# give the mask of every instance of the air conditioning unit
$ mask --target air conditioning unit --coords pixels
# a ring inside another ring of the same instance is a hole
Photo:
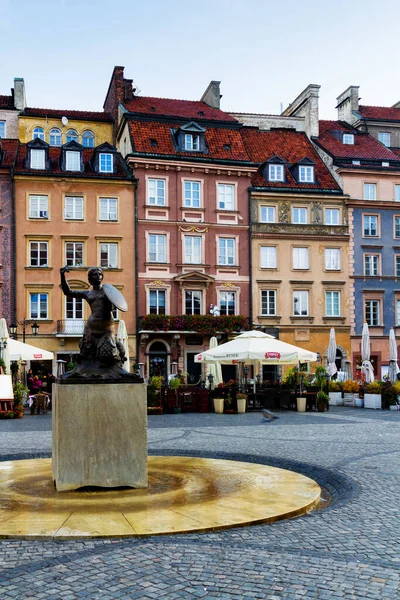
[[[46,211],[39,211],[39,217],[42,218],[46,218],[47,220],[48,216],[48,212]]]

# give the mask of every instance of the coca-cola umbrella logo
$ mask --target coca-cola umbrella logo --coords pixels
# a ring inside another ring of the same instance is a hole
[[[203,357],[203,355],[201,354],[198,355],[198,360],[201,361]]]
[[[278,352],[266,352],[265,355],[265,359],[278,359],[278,361],[281,357],[281,354]]]

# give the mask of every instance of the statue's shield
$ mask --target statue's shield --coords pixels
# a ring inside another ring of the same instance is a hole
[[[115,307],[125,313],[128,309],[128,305],[125,299],[119,290],[112,285],[105,282],[102,286],[106,296],[109,300]]]

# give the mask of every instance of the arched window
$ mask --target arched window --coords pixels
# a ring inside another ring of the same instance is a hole
[[[82,143],[84,147],[94,147],[95,143],[95,139],[94,135],[91,131],[87,130],[83,132],[82,137]]]
[[[73,141],[78,142],[78,134],[75,130],[71,129],[67,131],[66,136],[66,141],[67,143]]]
[[[62,145],[62,141],[61,132],[58,128],[54,128],[50,130],[50,145],[53,146],[60,146]]]
[[[40,139],[44,141],[45,139],[45,134],[43,128],[39,127],[35,127],[33,131],[33,135],[32,139],[36,139],[36,138]]]
[[[167,348],[163,342],[159,341],[154,341],[151,345],[148,352],[149,356],[149,373],[151,378],[154,375],[161,376],[165,378],[167,377],[167,367],[168,353]]]

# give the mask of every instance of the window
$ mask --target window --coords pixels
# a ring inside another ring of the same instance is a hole
[[[166,263],[166,251],[167,237],[166,235],[150,234],[149,237],[149,262],[155,262]]]
[[[276,316],[276,290],[261,290],[261,314],[264,316]]]
[[[30,195],[29,198],[29,218],[43,218],[48,219],[48,196]]]
[[[84,244],[81,242],[65,242],[65,264],[68,266],[82,266],[84,263]]]
[[[228,184],[218,184],[218,208],[224,210],[234,210],[235,206],[234,185]]]
[[[199,314],[203,313],[202,312],[202,291],[185,291],[185,315]]]
[[[100,266],[108,268],[118,268],[118,243],[100,243]]]
[[[328,208],[326,209],[325,210],[325,223],[328,225],[339,225],[340,214],[340,210],[338,209],[332,209]]]
[[[296,224],[306,224],[307,222],[307,208],[302,208],[294,207],[292,210],[292,222]]]
[[[396,277],[400,277],[400,256],[398,255],[396,255],[395,258],[395,275]]]
[[[83,298],[72,298],[66,297],[65,312],[65,317],[67,320],[72,319],[76,319],[83,320]]]
[[[310,166],[300,166],[299,169],[299,181],[302,182],[308,182],[313,183],[314,181],[314,167]]]
[[[395,201],[400,201],[400,185],[396,184],[395,187]]]
[[[45,169],[45,150],[31,149],[30,152],[30,168],[33,169]]]
[[[340,291],[326,291],[325,295],[326,317],[340,317]]]
[[[260,211],[260,218],[261,222],[270,223],[275,223],[276,221],[276,208],[272,206],[261,206]]]
[[[35,320],[48,318],[48,293],[30,293],[29,297],[30,299],[29,318]]]
[[[364,215],[364,237],[369,237],[378,236],[378,216],[376,215]]]
[[[48,242],[31,241],[29,250],[30,256],[30,267],[48,267]]]
[[[360,160],[352,160],[352,164],[355,165],[359,165],[361,164]]]
[[[201,249],[202,238],[198,236],[184,236],[184,263],[199,264],[202,262]]]
[[[378,140],[383,144],[388,147],[390,147],[391,143],[391,136],[389,132],[378,132]]]
[[[200,138],[198,135],[186,134],[185,133],[184,140],[184,146],[185,150],[194,150],[196,151],[200,149]]]
[[[163,315],[166,314],[166,290],[150,290],[149,297],[149,314],[159,314]]]
[[[270,181],[284,181],[284,169],[283,165],[279,165],[271,164],[269,166],[269,176],[268,176]]]
[[[325,248],[325,269],[328,270],[340,270],[340,249],[338,248]]]
[[[220,315],[236,315],[236,292],[220,292]]]
[[[364,183],[364,199],[369,200],[376,200],[376,195],[377,185],[374,183]]]
[[[61,132],[58,128],[54,128],[50,130],[49,140],[51,146],[61,146],[62,144],[62,139]]]
[[[235,265],[235,240],[231,238],[219,238],[219,258],[218,265]]]
[[[400,300],[397,300],[397,325],[400,325]]]
[[[166,204],[165,191],[165,187],[166,181],[163,179],[148,179],[148,203],[151,205],[165,206]]]
[[[293,269],[309,269],[309,248],[295,247],[293,250]]]
[[[347,144],[352,145],[354,144],[354,134],[344,133],[342,138],[343,144]]]
[[[365,300],[365,319],[368,325],[373,326],[380,326],[380,300]]]
[[[78,142],[78,134],[75,130],[71,129],[67,131],[66,136],[66,141],[67,143],[73,141]]]
[[[113,171],[113,158],[112,154],[108,153],[100,153],[99,162],[99,171],[105,173],[112,173]]]
[[[6,136],[6,122],[4,121],[0,121],[0,138],[5,138]]]
[[[184,181],[184,207],[200,208],[200,182],[190,181]]]
[[[261,246],[260,251],[261,254],[260,259],[260,264],[261,268],[268,268],[273,269],[277,268],[277,256],[276,247]]]
[[[365,255],[364,260],[364,275],[369,276],[377,276],[379,273],[379,256],[377,255]]]
[[[99,198],[99,217],[101,221],[118,221],[118,198]]]
[[[36,127],[35,129],[34,127],[32,139],[40,139],[44,141],[45,140],[45,136],[44,129],[40,127]]]
[[[66,151],[66,170],[71,171],[80,171],[80,163],[81,153],[77,151]]]
[[[83,220],[84,216],[84,201],[83,197],[79,197],[65,196],[65,207],[64,211],[65,219],[72,220]]]
[[[91,131],[87,130],[83,132],[82,137],[82,143],[84,147],[88,147],[93,148],[95,145],[95,139],[94,135]]]
[[[297,290],[293,292],[294,314],[296,316],[308,316],[308,291],[303,291]]]
[[[394,219],[394,237],[396,238],[400,238],[400,216],[395,216]]]

